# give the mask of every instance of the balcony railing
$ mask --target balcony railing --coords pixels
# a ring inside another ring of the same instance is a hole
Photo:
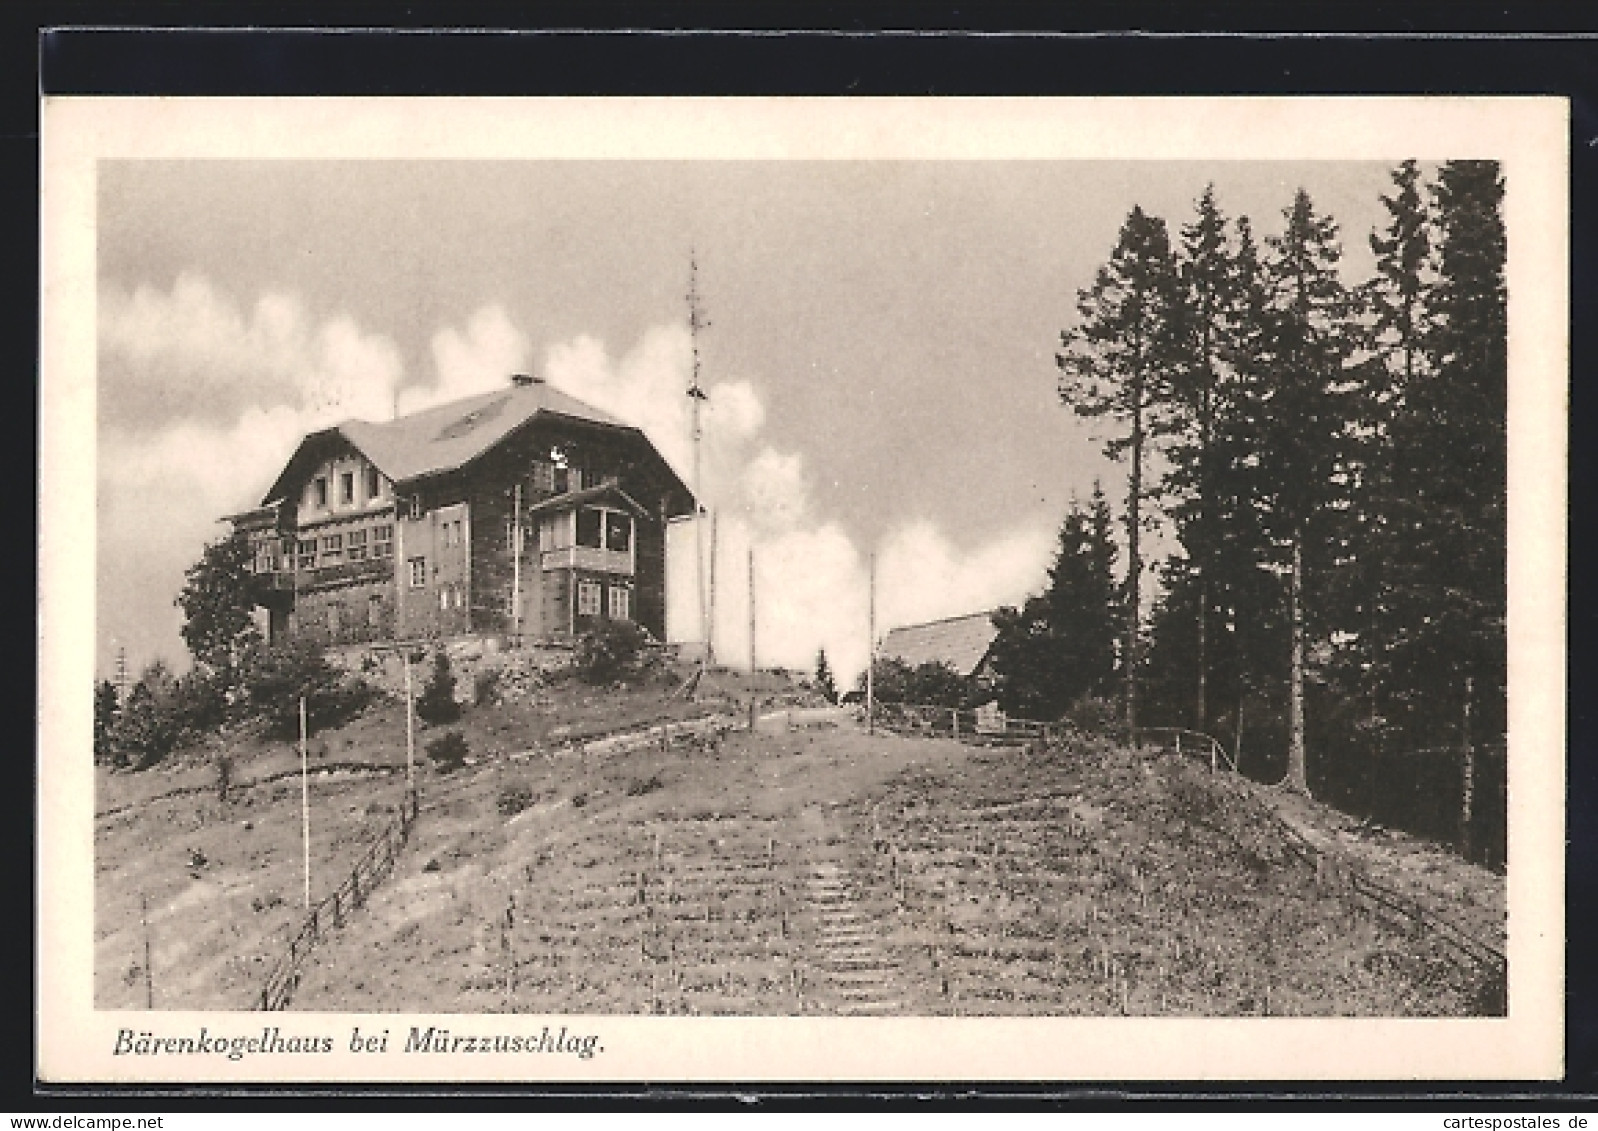
[[[257,574],[275,591],[288,591],[313,588],[334,584],[387,579],[393,577],[394,563],[392,557],[381,557],[355,562],[345,562],[313,569],[299,569],[297,581],[294,572],[286,569],[276,570],[266,574]]]
[[[552,570],[570,568],[629,576],[635,573],[632,554],[628,551],[615,551],[590,547],[572,546],[542,552],[540,562],[542,570]]]

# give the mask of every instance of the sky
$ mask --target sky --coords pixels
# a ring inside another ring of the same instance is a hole
[[[867,564],[875,559],[877,629],[1018,603],[1042,586],[1064,513],[1102,477],[1113,499],[1120,469],[1104,460],[1098,438],[1057,399],[1054,349],[1133,204],[1180,227],[1208,182],[1228,217],[1248,214],[1259,236],[1274,233],[1298,186],[1341,224],[1347,277],[1364,277],[1389,163],[519,161],[515,162],[105,161],[98,168],[97,674],[109,675],[121,646],[135,675],[154,656],[185,667],[175,596],[205,544],[227,532],[221,516],[255,506],[305,432],[348,418],[380,419],[505,384],[511,372],[530,372],[641,427],[687,479],[692,468],[686,390],[692,363],[686,296],[692,255],[706,326],[698,341],[706,408],[701,498],[717,513],[716,651],[730,663],[748,663],[747,554],[755,556],[758,663],[810,669],[820,647],[848,682],[867,657]],[[697,637],[692,536],[672,534],[670,637]]]

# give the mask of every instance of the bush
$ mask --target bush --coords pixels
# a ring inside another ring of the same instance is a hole
[[[469,747],[465,738],[459,731],[448,731],[425,745],[426,754],[440,772],[448,773],[460,768],[464,763]]]
[[[503,786],[498,794],[497,805],[498,811],[502,816],[509,817],[523,811],[533,804],[537,796],[536,791],[527,783],[515,783]]]
[[[501,671],[496,668],[480,668],[474,678],[474,701],[479,705],[492,705],[500,702],[500,687]]]
[[[606,621],[580,638],[576,649],[575,668],[579,678],[584,682],[597,685],[613,683],[638,673],[648,636],[640,626],[630,621]]]
[[[305,698],[308,733],[343,723],[354,716],[371,701],[375,693],[364,681],[346,678],[327,662],[321,648],[308,641],[292,641],[254,651],[247,662],[244,675],[245,697],[250,712],[266,721],[269,733],[278,738],[296,738],[299,728],[299,700]]]
[[[1074,729],[1087,734],[1105,735],[1115,731],[1120,724],[1120,717],[1116,705],[1106,699],[1090,696],[1084,696],[1076,701],[1066,712],[1062,720]]]
[[[660,789],[664,787],[664,781],[658,772],[647,778],[632,778],[624,789],[627,796],[642,796]]]
[[[456,721],[461,716],[461,708],[454,698],[456,681],[447,654],[441,649],[435,653],[432,674],[415,704],[416,714],[429,724],[440,725]]]

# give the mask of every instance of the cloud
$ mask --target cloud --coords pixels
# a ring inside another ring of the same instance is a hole
[[[225,533],[220,517],[255,505],[303,435],[347,417],[387,418],[405,373],[400,351],[390,338],[364,330],[347,316],[316,319],[298,297],[268,292],[247,307],[200,276],[186,272],[166,292],[143,284],[130,291],[112,282],[101,288],[97,362],[100,414],[97,454],[97,604],[103,669],[113,639],[126,646],[135,669],[156,655],[182,663],[175,598],[184,574],[207,542]]]
[[[713,635],[718,661],[742,667],[749,658],[749,554],[754,554],[757,663],[810,670],[821,647],[844,682],[864,669],[868,652],[868,553],[839,525],[816,514],[806,457],[765,441],[766,409],[752,380],[739,379],[708,386],[702,409],[701,498],[716,514],[696,532],[693,521],[674,522],[668,534],[668,638],[696,642],[704,636],[700,594],[714,575]],[[896,527],[885,540],[877,559],[879,637],[893,626],[1016,603],[1041,586],[1053,544],[1053,530],[1023,526],[970,549],[959,545],[928,520]],[[691,400],[686,396],[692,365],[691,342],[682,326],[651,328],[626,354],[614,359],[602,341],[584,335],[547,350],[544,373],[553,385],[641,427],[685,479],[692,479]],[[696,564],[702,554],[706,564],[702,582]]]
[[[402,415],[476,394],[503,388],[512,372],[525,372],[530,354],[530,344],[525,334],[515,326],[502,306],[495,304],[480,309],[473,314],[463,332],[452,327],[445,328],[434,335],[431,343],[437,379],[431,385],[408,387],[400,396],[399,410]]]
[[[364,333],[348,316],[316,321],[297,297],[276,293],[263,294],[248,309],[202,276],[184,272],[167,292],[142,283],[131,291],[112,280],[100,288],[98,318],[101,426],[131,432],[163,429],[176,417],[225,425],[236,422],[247,407],[292,406],[325,421],[352,416],[387,415],[404,370],[398,347],[386,336]]]

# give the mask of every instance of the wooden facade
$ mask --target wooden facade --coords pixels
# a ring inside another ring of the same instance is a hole
[[[305,437],[260,509],[231,519],[250,539],[273,640],[294,637],[336,644],[483,634],[546,640],[572,638],[607,620],[634,620],[658,640],[665,637],[665,528],[669,518],[693,511],[688,489],[642,433],[535,381],[520,377],[500,396],[474,398],[383,424],[354,422]]]

